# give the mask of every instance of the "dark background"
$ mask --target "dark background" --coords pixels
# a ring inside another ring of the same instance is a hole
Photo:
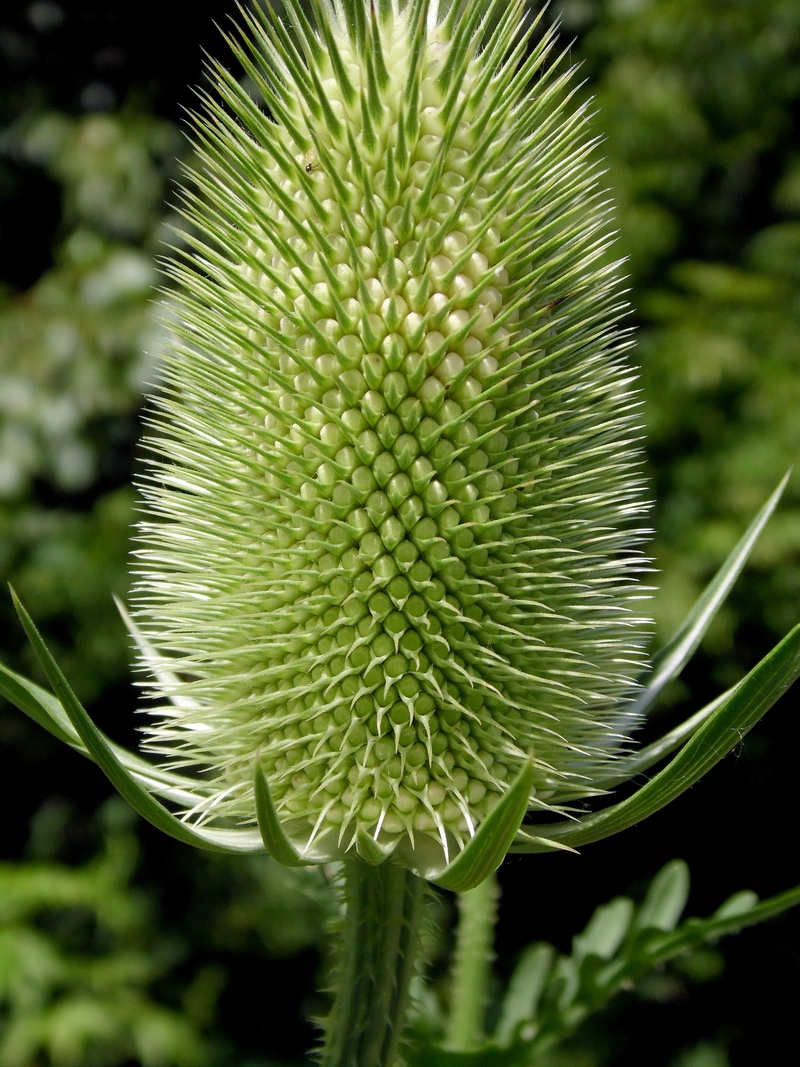
[[[581,2],[553,5],[601,108],[594,124],[605,137],[609,182],[619,204],[621,251],[629,256],[649,433],[649,470],[656,497],[656,558],[662,572],[655,611],[659,635],[666,636],[798,451],[800,184],[798,129],[800,12],[796,3],[699,0],[695,2]],[[70,322],[87,290],[71,240],[76,232],[96,235],[100,266],[122,250],[149,260],[163,248],[163,219],[185,145],[181,128],[203,76],[204,50],[224,57],[219,31],[236,6],[220,3],[6,3],[0,18],[0,243],[1,318],[0,375],[29,376],[43,411],[61,393],[76,398],[72,434],[90,458],[79,476],[60,473],[58,451],[75,442],[49,435],[44,417],[31,463],[0,500],[1,563],[47,631],[100,724],[121,741],[134,742],[136,693],[126,677],[124,633],[108,602],[109,590],[124,594],[131,477],[140,422],[140,391],[127,373],[145,347],[140,335],[150,293],[133,290],[77,322],[83,345],[67,367],[52,355],[42,322]],[[691,914],[708,914],[734,891],[748,886],[764,897],[799,882],[796,818],[800,730],[791,694],[701,783],[648,823],[575,856],[511,857],[501,871],[503,895],[497,945],[499,974],[507,974],[522,945],[544,937],[564,949],[598,904],[621,892],[637,893],[666,860],[682,856],[692,868]],[[150,900],[154,938],[175,939],[181,949],[153,994],[176,1006],[194,970],[214,965],[223,976],[215,1020],[201,1025],[216,1059],[299,1063],[314,1033],[307,1021],[319,968],[319,913],[306,901],[305,925],[289,948],[275,941],[278,910],[257,892],[273,875],[206,859],[136,823],[141,852],[133,883]],[[564,1063],[667,1066],[702,1041],[736,1067],[768,1061],[798,1045],[796,1004],[800,981],[800,919],[791,915],[724,942],[719,977],[700,983],[676,970],[625,995],[584,1033]],[[108,784],[96,770],[3,706],[3,854],[9,861],[40,858],[80,865],[98,848]],[[755,662],[797,618],[800,523],[796,477],[786,503],[746,577],[680,684],[673,687],[651,733],[708,700]],[[80,200],[81,177],[67,165],[86,121],[108,117],[140,153],[149,192],[129,179],[141,214],[127,223]],[[23,670],[35,671],[5,601],[0,611],[5,659]],[[30,131],[52,112],[66,123],[44,149]],[[0,431],[19,415],[10,403],[0,409]],[[87,386],[82,366],[105,368]]]

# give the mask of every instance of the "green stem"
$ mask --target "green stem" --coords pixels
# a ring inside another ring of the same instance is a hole
[[[451,1004],[445,1044],[450,1051],[468,1052],[480,1044],[484,1036],[484,1017],[490,979],[498,896],[498,887],[495,875],[490,875],[478,887],[458,895],[459,919],[452,975]]]
[[[425,882],[406,869],[386,863],[373,867],[353,858],[345,863],[345,913],[342,957],[332,1013],[328,1019],[321,1058],[321,1067],[391,1067],[395,1063],[407,1009],[409,984],[413,973],[423,909]]]

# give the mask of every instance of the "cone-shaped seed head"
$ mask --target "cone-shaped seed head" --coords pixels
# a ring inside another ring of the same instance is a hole
[[[619,281],[607,261],[607,216],[582,112],[569,102],[570,76],[545,63],[552,37],[532,47],[521,0],[465,0],[441,14],[432,0],[316,0],[314,25],[288,0],[285,22],[266,13],[250,17],[233,45],[248,77],[246,91],[219,65],[216,97],[196,124],[199,158],[188,203],[192,250],[171,268],[179,283],[179,335],[164,372],[140,542],[139,617],[154,644],[178,673],[162,678],[159,695],[171,699],[149,731],[151,748],[211,773],[219,791],[195,813],[254,822],[253,765],[259,759],[286,830],[298,844],[342,855],[360,828],[381,842],[454,854],[472,834],[530,751],[536,760],[534,805],[549,806],[593,791],[593,778],[624,744],[626,696],[641,665],[644,622],[636,615],[643,494],[637,455],[637,413],[619,329]]]

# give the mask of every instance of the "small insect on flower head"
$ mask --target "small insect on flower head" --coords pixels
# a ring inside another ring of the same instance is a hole
[[[286,21],[268,10],[242,15],[245,31],[232,44],[248,78],[248,91],[218,65],[216,95],[195,125],[198,163],[187,194],[191,251],[173,262],[179,335],[164,367],[140,539],[139,619],[152,644],[170,664],[156,691],[164,703],[148,731],[150,748],[204,771],[214,784],[191,817],[255,823],[253,764],[263,769],[282,827],[299,849],[337,857],[366,834],[412,866],[422,854],[453,857],[475,832],[528,756],[534,756],[532,804],[549,808],[593,791],[593,779],[626,741],[625,699],[640,668],[645,625],[636,612],[644,500],[637,451],[638,415],[618,320],[622,308],[617,270],[608,262],[608,207],[599,186],[583,109],[570,101],[571,75],[546,61],[555,40],[526,18],[523,0],[456,0],[443,15],[434,0],[315,0],[313,24],[294,0],[285,0]]]

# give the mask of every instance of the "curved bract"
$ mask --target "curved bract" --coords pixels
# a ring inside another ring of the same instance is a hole
[[[253,762],[258,760],[278,820],[299,853],[341,856],[353,847],[425,869],[439,869],[464,847],[532,757],[530,801],[541,810],[596,791],[595,782],[637,721],[625,705],[641,667],[646,625],[639,615],[643,496],[638,450],[638,405],[631,388],[618,275],[607,258],[608,216],[582,108],[571,103],[571,75],[548,61],[555,39],[524,19],[524,3],[471,0],[440,14],[434,2],[315,3],[313,25],[294,1],[286,4],[287,23],[265,12],[249,16],[233,47],[249,78],[247,92],[219,65],[215,96],[195,123],[199,159],[188,200],[189,251],[170,267],[179,287],[174,309],[179,337],[164,369],[138,553],[137,622],[170,671],[155,688],[163,708],[147,731],[149,749],[210,774],[214,787],[192,810],[200,822],[217,815],[255,824]]]
[[[681,794],[737,744],[744,735],[800,675],[800,629],[799,625],[738,684],[652,744],[611,763],[603,782],[607,787],[639,774],[678,748],[668,765],[625,800],[562,824],[519,827],[529,802],[533,761],[529,758],[506,793],[467,844],[448,865],[442,857],[420,851],[409,858],[417,874],[460,892],[476,885],[500,863],[506,851],[540,852],[574,847],[610,836],[647,817]],[[327,855],[307,846],[300,848],[289,838],[277,813],[257,756],[254,762],[254,795],[259,831],[198,825],[176,817],[156,796],[188,809],[203,808],[214,794],[214,783],[158,767],[108,740],[95,726],[80,704],[23,606],[15,599],[18,614],[55,695],[0,664],[0,692],[45,729],[80,752],[95,760],[133,807],[157,827],[177,839],[200,848],[230,852],[267,851],[276,860],[289,865],[325,862]],[[652,693],[678,675],[715,616],[777,504],[786,483],[785,477],[737,544],[685,620],[661,652],[643,694]],[[168,682],[170,671],[120,605],[124,619],[153,675]],[[355,851],[366,864],[383,863],[392,853],[362,830],[356,832]]]

